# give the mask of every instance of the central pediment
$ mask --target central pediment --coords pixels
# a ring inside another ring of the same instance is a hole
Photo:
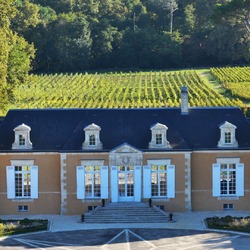
[[[141,155],[142,151],[141,151],[127,143],[124,143],[119,146],[115,148],[110,152],[112,153],[140,153]]]
[[[142,151],[139,150],[127,143],[123,143],[123,144],[117,147],[110,152],[110,165],[114,166],[127,165],[142,165]]]

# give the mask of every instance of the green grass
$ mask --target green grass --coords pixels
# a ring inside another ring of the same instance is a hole
[[[44,231],[48,229],[48,220],[30,220],[26,218],[22,220],[0,220],[0,237],[5,236],[17,234],[22,234],[27,233],[40,231]]]

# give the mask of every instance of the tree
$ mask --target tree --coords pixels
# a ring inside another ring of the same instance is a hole
[[[14,1],[15,0],[0,0],[0,110],[4,110],[6,106],[8,101],[7,86],[8,63],[9,58],[9,54],[11,47],[13,35],[10,29],[10,26],[11,18],[13,18],[15,14]]]

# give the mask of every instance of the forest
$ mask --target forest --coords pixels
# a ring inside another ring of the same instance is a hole
[[[2,109],[11,97],[13,87],[26,81],[29,76],[29,72],[44,73],[79,72],[113,70],[150,70],[204,67],[211,67],[241,65],[249,65],[250,59],[250,0],[187,0],[183,1],[179,0],[52,0],[0,0],[0,84],[1,99],[0,108]]]

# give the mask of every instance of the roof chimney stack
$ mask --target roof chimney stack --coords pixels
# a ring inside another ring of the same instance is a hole
[[[188,88],[185,86],[183,86],[181,90],[181,114],[184,115],[188,115]]]

